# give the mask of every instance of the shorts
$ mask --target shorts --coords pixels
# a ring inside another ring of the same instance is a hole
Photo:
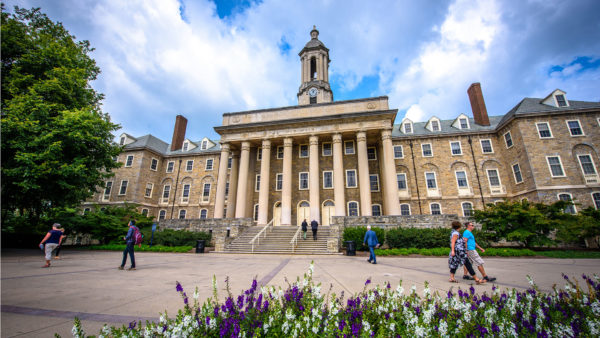
[[[484,263],[483,259],[481,258],[476,250],[468,250],[467,252],[468,258],[474,267],[477,267],[483,265]]]
[[[45,259],[49,261],[51,260],[52,253],[54,249],[58,246],[58,243],[46,243],[45,246]]]

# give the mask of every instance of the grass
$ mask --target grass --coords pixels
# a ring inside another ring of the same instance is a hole
[[[134,251],[155,252],[169,252],[186,253],[191,251],[195,247],[189,246],[174,246],[172,247],[159,245],[155,245],[151,246],[142,244],[141,248],[136,246]],[[127,245],[124,244],[108,244],[104,245],[95,245],[84,247],[82,249],[95,250],[123,251]]]
[[[538,256],[553,258],[600,258],[600,251],[574,251],[570,250],[560,251],[535,251],[528,249],[498,248],[489,248],[483,253],[479,252],[481,256],[512,257],[531,257]],[[411,248],[395,248],[393,249],[376,249],[375,252],[377,256],[406,256],[416,254],[426,256],[448,256],[450,248],[431,248],[427,249]]]

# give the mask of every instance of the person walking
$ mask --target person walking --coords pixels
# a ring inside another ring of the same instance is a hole
[[[131,220],[128,225],[129,225],[129,229],[126,236],[123,238],[126,242],[126,247],[123,253],[122,263],[118,269],[123,270],[127,260],[127,254],[129,254],[131,262],[131,267],[126,270],[136,270],[134,251],[135,240],[134,235],[137,229],[139,231],[135,225],[135,220]]]
[[[311,227],[313,235],[313,240],[315,240],[316,242],[317,238],[318,222],[316,220],[312,220],[311,223]]]
[[[475,238],[472,232],[474,228],[473,222],[466,222],[465,225],[467,229],[463,233],[463,238],[465,239],[467,248],[467,255],[469,260],[472,265],[478,269],[482,276],[483,280],[490,282],[497,280],[493,277],[490,277],[487,275],[483,266],[484,262],[478,253],[476,249],[480,249],[482,253],[486,251],[476,243]]]
[[[301,229],[303,233],[303,239],[306,240],[306,236],[308,225],[307,221],[306,220],[305,218],[301,224]]]
[[[462,226],[460,222],[454,221],[452,224],[452,231],[450,235],[450,246],[451,250],[449,254],[448,262],[450,271],[450,276],[449,280],[451,283],[455,283],[459,282],[455,278],[455,274],[457,269],[462,265],[464,265],[466,270],[470,273],[473,279],[479,284],[485,283],[486,280],[478,279],[474,270],[467,256],[467,253],[465,249],[465,240],[458,231]]]
[[[374,249],[380,246],[379,245],[379,244],[376,233],[372,230],[370,225],[367,225],[367,230],[364,237],[363,244],[364,245],[368,245],[370,253],[370,258],[369,256],[368,262],[373,264],[377,264]]]
[[[56,248],[53,253],[55,254],[54,259],[59,260],[61,259],[60,255],[60,251],[62,247],[62,241],[64,241],[66,237],[66,235],[64,235],[65,231],[64,227],[59,229],[62,233],[62,238],[63,238],[61,242]]]
[[[60,245],[64,237],[63,232],[58,229],[62,226],[58,223],[54,223],[52,226],[52,230],[49,231],[42,240],[39,245],[39,247],[44,249],[45,255],[45,265],[41,268],[49,268],[51,264],[52,254],[53,250]]]

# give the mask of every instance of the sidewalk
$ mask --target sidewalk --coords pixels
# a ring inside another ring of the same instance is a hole
[[[173,317],[184,303],[174,289],[177,280],[190,296],[197,286],[202,300],[212,296],[212,275],[217,277],[220,299],[226,297],[224,278],[229,277],[231,291],[235,295],[250,287],[253,277],[262,285],[287,286],[285,278],[292,282],[307,271],[310,264],[314,260],[314,281],[322,283],[323,293],[332,285],[335,293],[343,291],[348,295],[362,290],[366,279],[371,278],[374,285],[390,282],[394,288],[401,279],[406,290],[415,284],[420,293],[426,280],[433,291],[446,292],[452,287],[466,289],[474,283],[460,279],[460,284],[448,283],[447,258],[397,257],[379,257],[377,265],[368,264],[363,256],[299,256],[220,254],[187,254],[136,252],[137,271],[117,271],[122,256],[120,252],[75,251],[67,249],[61,252],[63,260],[53,261],[50,269],[41,269],[44,255],[38,250],[3,250],[1,259],[2,299],[1,337],[52,337],[56,332],[65,337],[71,336],[74,315],[80,317],[86,334],[97,335],[104,324],[126,325],[133,320],[157,320],[160,313],[166,310]],[[581,279],[581,274],[600,274],[600,259],[486,258],[486,272],[497,279],[497,287],[526,289],[529,285],[525,275],[530,275],[542,291],[550,291],[553,285],[564,286],[561,273]],[[477,292],[491,291],[492,285],[475,286]]]

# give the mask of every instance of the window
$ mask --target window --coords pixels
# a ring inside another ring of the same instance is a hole
[[[151,197],[153,188],[153,184],[151,183],[147,183],[145,191],[145,197]]]
[[[372,207],[372,216],[381,216],[381,205],[377,204],[373,204]]]
[[[120,145],[124,145],[125,139],[124,135],[123,137],[120,138]]]
[[[514,175],[515,181],[517,184],[523,182],[523,180],[519,164],[517,163],[512,166],[513,173]]]
[[[412,123],[407,122],[403,124],[404,129],[404,133],[412,133]]]
[[[422,144],[422,153],[423,157],[433,157],[432,148],[431,144]]]
[[[201,144],[201,150],[206,150],[207,148],[208,142],[207,140],[203,140]]]
[[[468,120],[467,118],[460,118],[459,121],[460,125],[460,129],[469,129],[469,125]]]
[[[167,167],[166,172],[168,173],[172,173],[174,169],[174,161],[169,161],[167,165]]]
[[[358,202],[352,201],[350,202],[348,202],[348,216],[358,216]]]
[[[411,214],[410,209],[410,205],[405,203],[400,205],[400,214],[404,216],[409,216]]]
[[[367,154],[368,160],[377,160],[376,149],[375,147],[370,147],[368,148],[367,149]]]
[[[208,210],[206,209],[201,209],[200,212],[200,219],[206,219],[207,217]]]
[[[370,190],[374,192],[375,191],[379,191],[379,182],[377,173],[372,175],[369,175],[370,185]]]
[[[283,179],[283,175],[282,173],[278,173],[277,175],[276,173],[276,191],[281,191],[282,189]]]
[[[583,136],[584,134],[582,128],[581,128],[579,120],[569,120],[571,121],[567,121],[567,123],[571,136]]]
[[[202,201],[205,202],[209,201],[210,197],[211,184],[209,183],[205,183],[203,186],[203,188]]]
[[[405,190],[407,189],[406,174],[404,173],[398,173],[397,176],[397,185],[399,190]]]
[[[595,175],[597,174],[595,166],[593,161],[590,155],[588,154],[584,154],[586,155],[578,155],[579,161],[581,165],[582,170],[585,176],[586,175]]]
[[[569,202],[573,203],[572,202],[572,197],[570,194],[566,193],[562,193],[558,195],[558,199],[562,201]],[[564,210],[565,213],[573,214],[577,214],[576,213],[575,205],[573,204],[566,206]]]
[[[185,199],[186,202],[189,197],[190,189],[190,184],[184,184],[183,187],[182,194],[182,198]]]
[[[149,210],[145,208],[141,210],[141,214],[145,216],[147,216],[149,211]]]
[[[133,162],[134,156],[132,155],[128,155],[126,159],[125,167],[131,167]]]
[[[344,154],[347,155],[351,155],[355,154],[354,143],[354,141],[344,141]]]
[[[399,159],[403,158],[403,146],[399,145],[393,147],[394,153],[394,157],[395,159]]]
[[[556,94],[558,95],[555,95],[556,100],[558,105],[558,107],[564,107],[568,106],[568,105],[564,96],[565,95],[560,94]]]
[[[83,210],[84,215],[88,214],[91,210],[89,207],[84,208],[84,212]]]
[[[186,171],[190,172],[191,171],[193,170],[193,166],[194,162],[193,160],[188,160],[186,163]]]
[[[322,156],[332,156],[332,143],[328,142],[329,143],[322,143]]]
[[[106,184],[103,196],[103,200],[108,200],[110,197],[110,195],[112,187],[113,182],[111,181],[107,181]]]
[[[490,139],[484,139],[480,140],[482,151],[485,154],[493,153],[493,151],[492,144]]]
[[[257,161],[261,161],[262,157],[262,151],[260,147],[257,150]]]
[[[258,220],[258,212],[259,206],[257,203],[255,206],[254,204],[253,213],[253,219],[256,223]]]
[[[548,123],[546,122],[538,122],[540,123],[536,123],[536,125],[538,132],[540,138],[552,138],[552,134]]]
[[[277,153],[276,158],[279,159],[283,159],[284,155],[284,150],[283,146],[278,146],[277,149]]]
[[[214,162],[212,158],[206,160],[205,170],[213,170],[213,162]]]
[[[561,177],[565,176],[562,166],[562,164],[559,156],[548,156],[550,157],[546,157],[550,170],[552,178],[553,177]]]
[[[432,215],[441,215],[441,207],[439,203],[431,203],[430,206],[430,211]]]
[[[159,213],[159,220],[164,220],[166,217],[166,210],[160,210]]]
[[[123,180],[122,182],[121,180],[121,185],[119,193],[119,195],[125,195],[127,190],[128,181],[127,180]]]
[[[305,158],[309,157],[309,146],[305,144],[299,146],[299,157],[301,158]]]
[[[154,158],[152,158],[151,161],[150,169],[154,171],[158,170],[157,169],[158,164],[158,160]]]
[[[186,211],[185,209],[181,209],[180,211],[179,209],[179,219],[185,219],[186,217]]]
[[[188,143],[187,141],[183,143],[183,151],[187,151],[189,147],[189,141]]]
[[[346,170],[346,187],[349,188],[355,188],[357,187],[356,176],[356,170]]]
[[[225,197],[227,200],[229,193],[229,186],[230,182],[228,181],[226,182],[225,191]]]
[[[308,179],[309,181],[309,176],[308,172],[300,172],[299,175],[299,188],[300,190],[304,190],[308,189],[308,183],[309,185]]]
[[[167,202],[169,198],[170,194],[170,190],[171,186],[169,185],[165,185],[163,188],[163,202]]]
[[[461,189],[468,188],[468,183],[465,171],[456,171],[455,174],[457,181],[458,188]]]
[[[333,172],[331,171],[323,171],[323,189],[329,189],[333,188]]]
[[[472,203],[468,202],[463,202],[462,205],[463,216],[466,217],[474,216],[473,215],[473,207]]]
[[[600,192],[596,192],[598,193],[592,193],[592,197],[594,204],[595,208],[598,210],[600,210]]]
[[[425,173],[427,188],[430,189],[437,189],[436,175],[432,172],[427,172]]]
[[[462,152],[461,145],[460,141],[453,141],[455,142],[450,142],[451,150],[452,155],[462,155]]]
[[[511,148],[513,145],[512,137],[510,132],[508,132],[504,134],[504,137],[506,145],[507,148]]]
[[[260,174],[258,174],[256,175],[255,184],[255,192],[261,191],[260,190]]]
[[[498,187],[501,185],[497,169],[488,169],[487,172],[487,174],[490,186],[493,187]]]
[[[232,167],[232,159],[233,161],[232,157],[229,157],[228,160],[227,169],[231,169]]]
[[[435,120],[433,120],[432,119],[431,124],[432,131],[439,131],[440,129],[439,121]]]

